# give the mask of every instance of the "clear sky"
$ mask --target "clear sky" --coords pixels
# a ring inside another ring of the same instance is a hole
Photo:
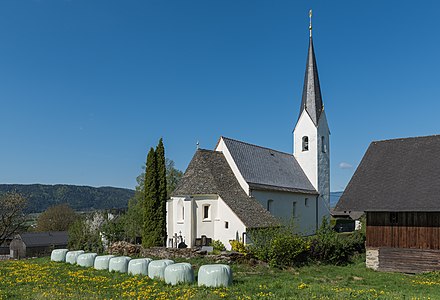
[[[184,170],[192,157],[198,140],[202,148],[212,149],[221,135],[287,152],[292,152],[292,130],[298,117],[308,44],[308,9],[313,8],[313,35],[323,98],[331,132],[331,185],[333,191],[343,190],[372,140],[435,134],[440,133],[440,44],[439,1],[375,1],[191,0],[94,1],[90,0],[1,0],[0,9],[0,183],[61,183],[100,186],[134,187],[149,148],[156,145],[160,137],[164,138],[167,157],[173,159],[179,169]]]

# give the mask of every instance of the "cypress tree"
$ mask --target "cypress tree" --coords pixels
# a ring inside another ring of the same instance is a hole
[[[158,227],[157,204],[159,200],[158,185],[158,179],[156,154],[153,148],[151,148],[147,156],[145,176],[144,187],[144,220],[142,236],[142,243],[144,248],[152,247],[157,245],[157,241],[160,239],[161,233]]]
[[[164,246],[165,244],[167,232],[166,231],[166,212],[167,190],[166,168],[165,151],[163,143],[163,139],[161,138],[156,148],[157,169],[158,187],[158,204],[157,202],[158,229],[160,230],[161,236],[160,234],[161,239],[158,246]]]

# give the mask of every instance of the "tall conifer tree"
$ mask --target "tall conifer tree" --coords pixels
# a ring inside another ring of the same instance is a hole
[[[161,138],[156,148],[157,169],[158,187],[158,203],[157,208],[158,208],[157,212],[158,220],[158,229],[160,230],[162,239],[159,246],[164,246],[166,238],[166,212],[167,190],[166,167],[165,151],[163,143],[163,139]]]
[[[157,241],[160,240],[161,235],[161,231],[158,227],[158,223],[157,204],[159,202],[158,181],[157,165],[156,154],[153,148],[151,148],[148,154],[147,158],[145,175],[144,188],[144,220],[142,236],[142,243],[144,248],[152,247],[157,245]]]

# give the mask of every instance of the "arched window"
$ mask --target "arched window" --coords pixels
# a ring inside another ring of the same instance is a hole
[[[302,151],[308,151],[309,149],[309,140],[308,136],[303,136],[302,139]]]
[[[321,143],[322,151],[324,154],[327,150],[327,147],[325,142],[325,138],[323,135],[321,138]]]
[[[292,205],[292,217],[296,217],[296,202],[293,202]]]
[[[268,201],[267,199],[267,210],[272,213],[273,211],[273,200],[269,199]]]
[[[178,206],[177,208],[177,212],[178,222],[183,222],[184,220],[184,205],[183,201],[180,200],[177,205]]]

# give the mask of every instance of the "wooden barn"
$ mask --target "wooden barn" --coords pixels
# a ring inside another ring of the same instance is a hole
[[[375,270],[413,273],[440,270],[440,135],[431,136],[388,140],[371,143],[360,164],[334,210],[348,213],[352,211],[366,211],[366,245],[367,251],[366,266]]]
[[[68,231],[53,231],[51,232],[29,232],[16,235],[10,244],[10,254],[11,258],[38,257],[49,255],[53,249],[67,248],[68,238]]]

